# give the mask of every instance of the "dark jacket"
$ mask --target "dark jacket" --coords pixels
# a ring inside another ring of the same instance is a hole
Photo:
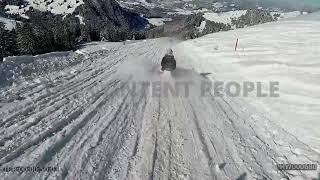
[[[166,54],[163,58],[161,62],[162,70],[172,71],[176,69],[176,61],[173,55]]]

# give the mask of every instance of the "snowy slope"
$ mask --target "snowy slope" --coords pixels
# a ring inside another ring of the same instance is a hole
[[[138,5],[143,6],[149,8],[153,8],[158,6],[156,4],[147,2],[143,0],[132,1],[128,0],[130,1],[124,0],[119,0],[118,2],[120,5],[121,6],[124,8],[131,9],[132,6],[136,6]]]
[[[204,8],[200,9],[192,10],[185,9],[178,8],[174,9],[174,12],[168,12],[169,15],[179,14],[180,15],[190,15],[200,13],[204,13],[208,11],[209,10]]]
[[[286,19],[291,18],[295,18],[301,15],[305,15],[309,13],[306,12],[294,11],[290,12],[271,12],[271,15],[279,14],[281,16],[277,18],[279,19],[278,20]]]
[[[230,24],[231,24],[231,19],[235,18],[236,19],[245,14],[246,14],[247,10],[233,10],[235,11],[230,11],[218,13],[210,12],[205,12],[203,16],[205,18],[208,20],[221,23]],[[281,16],[276,20],[288,19],[289,18],[294,18],[301,15],[301,12],[299,11],[293,11],[291,12],[272,12],[269,14],[273,15],[278,14]],[[308,14],[305,12],[303,12],[303,14]]]
[[[204,18],[206,18],[208,20],[221,23],[230,24],[231,24],[231,19],[234,18],[238,18],[243,15],[246,14],[247,10],[238,10],[236,11],[231,11],[219,13],[208,12],[204,13]]]
[[[160,26],[165,24],[165,22],[172,21],[172,19],[170,18],[150,18],[146,19],[148,20],[150,24],[157,26]]]
[[[15,28],[16,26],[16,21],[11,19],[5,18],[0,16],[0,22],[4,23],[5,27],[7,30],[11,30]]]
[[[249,28],[208,35],[199,39],[183,43],[176,49],[184,52],[187,48],[191,56],[181,57],[181,59],[186,59],[186,65],[195,69],[199,72],[212,72],[215,79],[226,80],[263,82],[276,81],[280,81],[280,98],[253,98],[255,97],[242,99],[248,102],[262,111],[267,111],[272,120],[304,142],[314,149],[315,151],[320,152],[320,125],[319,121],[320,113],[320,65],[319,63],[320,55],[319,13],[305,16],[300,16],[297,20],[293,19],[256,26]],[[237,38],[239,38],[239,43],[237,52],[234,51],[235,43]]]
[[[119,179],[200,179],[204,180],[265,179],[277,180],[283,178],[294,180],[317,178],[317,171],[278,171],[276,165],[280,163],[320,163],[320,154],[316,143],[310,144],[297,133],[287,132],[288,128],[282,128],[275,119],[271,119],[263,104],[271,108],[271,115],[276,116],[275,110],[284,109],[281,103],[300,105],[285,100],[300,101],[309,105],[317,105],[317,92],[309,86],[317,88],[317,78],[309,79],[319,73],[317,64],[313,58],[317,58],[319,53],[302,54],[300,43],[314,44],[315,49],[305,46],[309,52],[315,52],[319,49],[318,39],[318,22],[303,20],[277,23],[210,35],[200,39],[179,43],[172,39],[165,38],[123,43],[92,43],[70,55],[59,58],[48,56],[15,63],[7,61],[2,64],[2,73],[12,73],[11,84],[2,85],[0,91],[0,168],[33,166],[48,167],[57,166],[59,171],[48,173],[43,171],[36,173],[7,173],[0,170],[0,176],[4,179],[81,179]],[[214,96],[200,97],[199,87],[201,81],[208,81],[197,72],[214,72],[209,78],[241,80],[254,77],[259,80],[279,79],[284,80],[281,89],[282,99],[277,99],[278,104],[270,105],[271,100],[259,102],[255,97],[250,102],[246,99]],[[188,95],[157,94],[153,86],[143,86],[133,93],[132,83],[148,83],[162,87],[185,82],[192,83],[192,88]],[[172,74],[159,72],[159,64],[168,47],[172,47],[179,66]],[[286,124],[290,127],[297,127],[296,131],[302,131],[299,127],[304,121],[307,126],[311,119],[305,119]],[[314,108],[304,108],[304,114],[313,112],[310,117],[317,116]],[[233,50],[236,36],[240,39],[238,53]],[[290,120],[285,111],[281,120]],[[310,138],[315,137],[311,131],[304,135]],[[303,31],[305,35],[300,35],[292,29]],[[288,94],[297,97],[302,97],[297,99],[287,98]],[[299,116],[299,111],[290,113]],[[293,76],[297,84],[290,81]],[[267,34],[261,34],[262,28]],[[23,68],[27,73],[20,73]],[[263,57],[265,61],[257,61]],[[270,32],[276,32],[276,37]],[[256,106],[258,102],[263,105]]]

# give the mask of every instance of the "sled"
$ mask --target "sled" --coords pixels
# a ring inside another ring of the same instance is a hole
[[[161,71],[170,71],[171,72],[175,70],[177,68],[174,66],[162,66],[161,69]]]

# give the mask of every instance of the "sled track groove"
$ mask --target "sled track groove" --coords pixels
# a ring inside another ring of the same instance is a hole
[[[203,132],[202,128],[200,127],[199,120],[197,116],[196,112],[191,102],[190,104],[190,108],[191,106],[192,113],[194,117],[193,120],[196,126],[196,130],[197,130],[198,137],[202,145],[202,151],[204,154],[207,160],[207,165],[208,165],[211,177],[216,180],[217,178],[216,174],[212,167],[214,166],[213,161],[213,159],[210,153],[210,151],[206,142],[205,134]]]

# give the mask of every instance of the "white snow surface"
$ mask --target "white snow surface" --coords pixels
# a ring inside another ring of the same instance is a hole
[[[152,8],[157,7],[157,5],[153,3],[146,2],[145,0],[137,0],[129,1],[125,0],[125,1],[123,0],[119,0],[121,1],[117,1],[120,5],[121,7],[129,9],[132,9],[132,6],[140,5],[148,8]]]
[[[243,15],[246,14],[247,10],[234,10],[236,11],[231,11],[218,13],[208,12],[204,13],[203,17],[207,19],[208,20],[220,23],[229,24],[231,24],[231,19],[234,18],[238,18]]]
[[[271,12],[270,14],[274,16],[276,14],[280,14],[280,17],[277,19],[279,20],[291,18],[295,18],[301,15],[305,15],[309,13],[306,12],[294,11],[290,12]]]
[[[314,163],[319,165],[320,157],[318,136],[314,129],[319,126],[314,117],[319,117],[319,88],[317,83],[319,79],[319,51],[319,21],[295,21],[291,20],[209,35],[202,38],[181,43],[174,40],[165,38],[123,43],[92,43],[70,55],[56,59],[56,55],[16,62],[8,61],[0,64],[1,72],[5,72],[8,76],[0,86],[0,168],[20,166],[60,167],[57,172],[21,173],[10,173],[0,172],[0,177],[7,179],[131,179],[200,179],[204,180],[247,179],[276,179],[287,178],[294,180],[317,178],[317,171],[277,171],[276,163]],[[274,99],[245,98],[217,97],[212,95],[200,98],[199,87],[201,82],[215,79],[240,81],[249,80],[269,81],[271,79],[280,81],[281,97]],[[135,93],[127,92],[132,88],[131,83],[149,83],[164,88],[168,85],[185,82],[192,83],[192,88],[188,95],[158,94],[153,88],[144,86]],[[159,63],[169,47],[173,48],[178,67],[173,73],[159,71]],[[238,52],[234,52],[235,38],[239,38]],[[198,73],[213,72],[206,79]]]
[[[85,25],[84,19],[81,15],[77,15],[74,17],[77,17],[79,19],[80,23],[80,24]]]
[[[319,61],[320,57],[320,34],[319,30],[320,24],[319,17],[319,13],[314,13],[303,17],[260,25],[248,28],[208,35],[198,39],[180,44],[178,50],[184,51],[189,50],[185,57],[181,57],[189,67],[194,69],[198,72],[213,72],[212,78],[225,81],[235,81],[239,82],[248,81],[257,82],[259,81],[267,83],[271,81],[278,81],[280,84],[280,98],[257,98],[253,93],[251,98],[240,98],[254,106],[260,111],[265,111],[269,115],[271,120],[275,122],[319,153],[320,151],[320,124],[319,120],[320,114],[320,65]],[[234,50],[237,37],[239,40],[237,52]]]
[[[220,2],[216,2],[212,4],[213,7],[217,9],[219,9],[223,7],[224,5]]]
[[[5,27],[7,30],[11,30],[15,28],[16,27],[16,23],[18,23],[14,20],[2,17],[0,17],[0,22],[4,23]]]
[[[208,12],[208,9],[202,8],[203,9],[192,10],[177,8],[173,10],[175,11],[173,12],[168,12],[167,14],[171,15],[173,14],[186,15],[190,15],[199,13],[203,13]]]
[[[200,33],[203,32],[204,28],[205,30],[206,25],[206,21],[202,21],[199,27],[196,27],[196,28]]]
[[[7,9],[7,13],[14,14],[18,14],[22,16],[22,17],[26,17],[24,12],[28,11],[30,7],[32,7],[41,11],[48,11],[54,14],[60,14],[65,15],[73,13],[78,6],[82,4],[84,4],[83,0],[26,0],[27,4],[28,5],[21,7],[12,5],[8,5],[4,8]]]
[[[235,11],[230,11],[218,13],[210,12],[205,12],[203,16],[205,18],[208,20],[221,23],[227,24],[231,24],[231,19],[234,18],[236,19],[245,14],[246,14],[247,10],[233,10]],[[280,14],[280,17],[277,19],[279,20],[291,18],[294,18],[301,15],[301,12],[299,11],[294,11],[290,12],[273,12],[269,13],[273,16],[276,14]],[[303,15],[307,14],[307,12],[302,12]]]
[[[146,19],[148,20],[150,24],[157,26],[160,26],[165,24],[165,22],[172,21],[172,19],[170,18],[150,18]]]

